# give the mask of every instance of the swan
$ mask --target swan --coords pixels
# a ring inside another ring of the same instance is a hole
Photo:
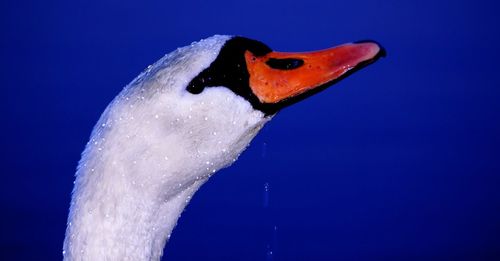
[[[107,107],[96,124],[83,153],[76,172],[63,249],[64,260],[159,260],[179,216],[194,194],[214,173],[234,162],[258,132],[279,110],[324,88],[383,55],[384,51],[377,43],[368,41],[347,44],[320,51],[301,53],[275,52],[260,42],[243,37],[216,35],[171,52],[146,69],[120,92]]]

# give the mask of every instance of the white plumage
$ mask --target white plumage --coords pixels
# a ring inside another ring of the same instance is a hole
[[[231,164],[245,148],[268,119],[262,112],[254,110],[249,103],[226,88],[210,88],[197,95],[190,94],[185,89],[190,80],[209,65],[216,58],[221,47],[227,40],[228,36],[215,36],[171,52],[149,68],[127,86],[106,109],[93,131],[78,167],[64,246],[64,260],[157,260],[161,257],[163,248],[181,212],[195,191],[216,171]]]

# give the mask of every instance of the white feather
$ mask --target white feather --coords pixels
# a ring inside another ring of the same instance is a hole
[[[245,148],[269,118],[253,108],[246,100],[224,87],[211,87],[196,95],[191,94],[185,90],[188,83],[199,73],[214,61],[229,36],[214,36],[170,53],[151,66],[128,85],[108,106],[95,127],[78,166],[63,251],[65,260],[159,260],[166,242],[180,214],[198,188],[216,171],[231,164]]]

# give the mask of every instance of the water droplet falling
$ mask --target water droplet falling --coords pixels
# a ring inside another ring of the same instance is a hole
[[[273,253],[272,248],[268,243],[266,251],[266,261],[272,261],[273,259]]]
[[[274,257],[276,253],[277,243],[277,227],[275,224],[273,227],[271,238],[269,241],[271,242],[267,244],[266,255],[266,259],[267,261],[271,261],[274,260]]]
[[[263,203],[264,208],[267,208],[269,206],[270,186],[268,182],[267,181],[264,185]]]

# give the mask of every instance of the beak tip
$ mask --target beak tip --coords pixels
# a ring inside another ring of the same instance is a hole
[[[362,40],[353,42],[355,44],[359,44],[368,43],[375,44],[379,49],[378,51],[373,58],[373,59],[377,59],[381,57],[386,57],[387,55],[386,49],[378,42],[373,40]]]

